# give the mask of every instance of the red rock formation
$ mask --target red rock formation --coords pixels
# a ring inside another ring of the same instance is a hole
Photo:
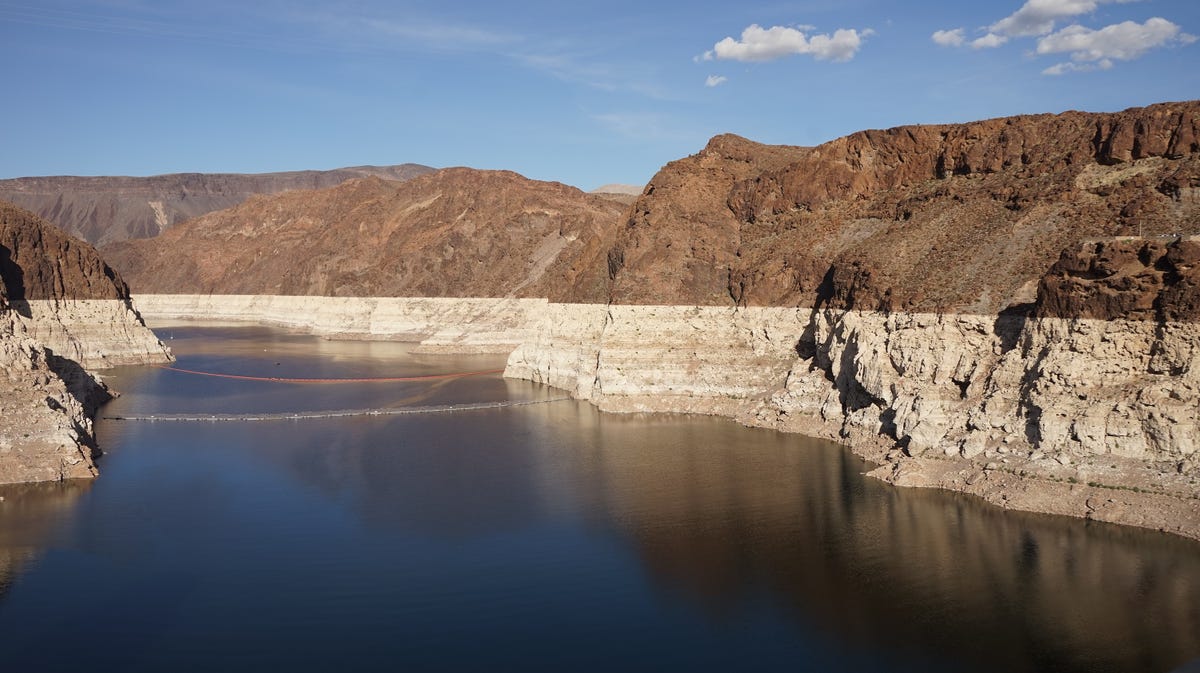
[[[373,176],[401,181],[430,172],[432,168],[415,164],[393,166],[364,166],[323,171],[303,171],[255,174],[175,174],[146,177],[80,177],[76,176],[32,177],[0,180],[0,197],[33,211],[67,232],[97,245],[133,238],[154,237],[164,229],[187,219],[234,206],[257,194],[279,193],[287,190],[328,188],[351,179]]]
[[[27,210],[0,200],[0,271],[7,300],[78,299],[128,299],[128,288],[112,268],[108,266],[92,246],[67,235]]]
[[[546,296],[554,300],[652,304],[812,306],[992,314],[1034,301],[1038,281],[1064,249],[1076,249],[1083,240],[1200,233],[1200,102],[1166,103],[1107,115],[1076,112],[995,119],[956,125],[924,125],[858,132],[813,148],[762,145],[733,135],[715,136],[702,152],[664,166],[629,209],[561,185],[531,182],[513,174],[453,169],[397,185],[380,181],[359,181],[333,190],[261,198],[167,232],[159,241],[106,247],[139,291],[432,296]]]
[[[92,458],[95,447],[91,419],[98,404],[110,398],[106,387],[84,367],[169,361],[167,352],[130,307],[127,286],[90,245],[67,235],[30,212],[0,200],[0,483],[90,478],[96,474]]]
[[[1040,282],[1037,306],[1038,317],[1152,320],[1191,322],[1200,321],[1200,240],[1191,238],[1179,240],[1110,240],[1086,243],[1075,250],[1064,252]]]
[[[308,294],[332,296],[527,296],[604,301],[607,291],[605,270],[585,263],[605,254],[625,205],[561,184],[533,181],[510,172],[445,169],[403,183],[372,178],[352,181],[331,189],[257,197],[240,206],[186,222],[155,238],[105,246],[105,253],[140,292],[266,294]]]
[[[808,150],[764,146],[720,136],[699,154],[670,164],[651,180],[614,245],[613,301],[624,303],[738,303],[754,305],[832,305],[861,308],[992,312],[1033,299],[1032,285],[1063,251],[1085,239],[1119,235],[1200,233],[1200,102],[1163,104],[1111,114],[1068,113],[1004,118],[958,125],[914,126],[856,133]]]
[[[739,260],[743,223],[725,203],[740,181],[750,181],[770,170],[777,170],[805,156],[810,151],[804,148],[762,145],[731,134],[714,137],[700,154],[670,163],[655,176],[630,211],[625,225],[617,235],[617,242],[602,261],[615,283],[612,298],[619,303],[659,304],[663,303],[708,305],[730,303],[730,270],[740,267]]]

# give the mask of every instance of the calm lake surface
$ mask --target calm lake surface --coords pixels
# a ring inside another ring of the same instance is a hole
[[[0,671],[634,671],[1168,671],[1200,656],[1200,545],[1170,536],[1082,521],[1006,512],[954,494],[896,489],[861,477],[866,465],[834,444],[699,417],[601,414],[586,403],[559,401],[539,405],[419,415],[227,423],[98,421],[102,475],[95,483],[0,488]],[[147,367],[116,370],[105,378],[123,394],[100,414],[298,411],[556,398],[558,391],[496,375],[426,382],[300,385],[207,378]],[[330,341],[262,327],[171,326],[158,329],[185,368],[262,376],[319,377],[406,376],[502,368],[502,356],[420,356],[401,344]]]

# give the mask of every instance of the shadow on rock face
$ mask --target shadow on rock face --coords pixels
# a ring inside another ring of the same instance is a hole
[[[47,348],[46,353],[47,366],[65,382],[69,393],[82,405],[89,416],[94,414],[100,405],[114,398],[105,384],[75,361],[55,354]]]

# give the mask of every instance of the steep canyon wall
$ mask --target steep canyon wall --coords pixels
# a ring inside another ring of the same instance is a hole
[[[1054,505],[1071,513],[1200,534],[1196,437],[1200,427],[1200,323],[1143,320],[858,311],[841,309],[564,304],[533,300],[138,295],[136,300],[149,318],[196,318],[249,321],[303,328],[331,336],[405,339],[435,350],[511,352],[505,375],[555,386],[610,411],[706,413],[727,416],[744,423],[824,437],[848,443],[857,453],[882,464],[875,476],[906,485],[947,487],[987,496],[1009,479],[1042,480],[1044,486],[1078,491],[1080,512],[1071,510],[1066,499]],[[1090,493],[1133,495],[1157,499],[1178,518],[1173,522],[1133,507],[1107,513],[1086,509]],[[1026,501],[1004,504],[1046,510],[1046,487]]]
[[[531,340],[512,352],[505,375],[560,387],[609,411],[710,413],[728,416],[745,423],[847,442],[856,453],[882,464],[872,475],[904,486],[933,486],[974,493],[1005,506],[1083,516],[1200,536],[1200,468],[1194,439],[1200,429],[1200,370],[1197,366],[1200,324],[1138,321],[799,309],[573,305],[549,304]]]
[[[175,301],[183,304],[162,314],[263,319],[325,333],[417,340],[428,348],[511,349],[507,375],[549,383],[611,410],[717,413],[748,423],[839,439],[882,465],[875,475],[896,483],[965,490],[1007,505],[1200,532],[1195,446],[1198,406],[1195,360],[1200,309],[1200,149],[1200,100],[1103,113],[1074,112],[859,132],[812,148],[764,145],[731,135],[714,137],[701,152],[666,164],[624,211],[560,185],[539,183],[508,173],[453,169],[394,185],[370,179],[311,194],[264,198],[181,225],[154,239],[106,248],[140,291],[192,293],[181,299],[139,298],[149,315]],[[490,304],[419,304],[403,297],[495,297]],[[1129,506],[1133,497],[1167,499],[1150,509]],[[228,297],[240,295],[311,295],[306,299]]]

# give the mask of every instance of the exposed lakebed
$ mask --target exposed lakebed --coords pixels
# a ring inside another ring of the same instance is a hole
[[[580,401],[444,413],[252,422],[98,422],[102,476],[94,483],[0,489],[0,652],[11,670],[527,670],[1166,671],[1200,655],[1200,545],[1180,538],[1079,520],[1006,512],[951,493],[898,489],[861,477],[866,465],[835,444],[702,417],[605,414]],[[100,411],[104,415],[281,412],[532,401],[561,397],[554,389],[492,375],[413,382],[304,385],[219,379],[133,366],[105,376],[124,395]],[[396,377],[497,369],[503,357],[420,355],[397,343],[332,341],[263,327],[173,326],[158,328],[185,368],[266,377],[331,378]]]

